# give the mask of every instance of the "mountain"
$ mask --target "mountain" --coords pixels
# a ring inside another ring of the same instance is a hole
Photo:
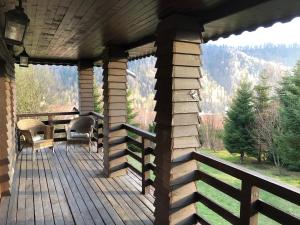
[[[219,46],[211,43],[202,45],[203,77],[201,80],[202,86],[201,94],[202,100],[202,109],[204,113],[221,113],[225,112],[232,97],[241,80],[246,79],[250,81],[254,84],[258,81],[259,75],[263,73],[269,76],[270,84],[275,87],[284,75],[291,71],[293,67],[300,58],[300,45],[268,45],[252,47],[239,47]],[[149,57],[128,62],[128,69],[135,73],[137,77],[128,76],[128,87],[131,91],[134,107],[139,112],[139,119],[145,127],[154,117],[154,99],[155,73],[156,71],[155,67],[156,57]],[[72,104],[77,99],[78,87],[78,79],[77,67],[47,66],[35,66],[36,72],[32,71],[33,73],[44,74],[48,71],[56,81],[57,85],[50,90],[53,96],[57,93],[63,93],[63,90],[71,90],[65,94],[73,93],[71,97],[67,96],[60,99],[71,99]],[[101,88],[102,78],[102,69],[99,67],[94,67],[95,77],[99,88]]]
[[[241,80],[245,78],[254,83],[257,83],[260,73],[266,73],[270,78],[271,83],[275,85],[286,73],[290,71],[300,57],[300,45],[290,46],[280,46],[270,45],[255,47],[241,47],[237,48],[225,46],[220,46],[209,44],[202,46],[203,54],[202,58],[203,62],[203,68],[210,78],[225,88],[229,95],[232,95],[235,89],[239,84]],[[294,53],[287,57],[286,57],[290,52]]]
[[[236,88],[242,79],[246,79],[255,84],[258,80],[261,73],[268,75],[270,79],[270,84],[275,87],[284,75],[289,72],[300,58],[300,45],[268,45],[253,47],[238,47],[220,46],[212,44],[206,44],[202,46],[203,76],[201,80],[203,88],[201,92],[202,98],[202,108],[204,112],[208,112],[215,113],[224,112]],[[129,78],[129,88],[134,89],[135,97],[135,101],[139,101],[139,99],[144,98],[154,93],[153,89],[156,82],[154,78],[155,72],[155,56],[143,59],[129,62],[129,69],[137,75],[135,79]]]

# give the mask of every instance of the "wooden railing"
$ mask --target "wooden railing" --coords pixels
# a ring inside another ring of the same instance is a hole
[[[283,224],[300,224],[300,219],[295,216],[285,212],[282,210],[265,202],[259,198],[259,191],[262,190],[269,192],[280,198],[284,199],[291,203],[293,203],[300,207],[300,191],[299,189],[282,184],[262,175],[225,161],[209,156],[195,152],[192,157],[199,162],[225,173],[240,180],[241,182],[241,189],[236,188],[202,171],[198,170],[195,175],[195,180],[200,180],[235,199],[240,202],[240,217],[236,216],[217,203],[203,195],[204,194],[197,193],[195,197],[195,202],[200,202],[218,214],[232,224],[256,224],[257,220],[257,214],[260,213],[277,222]],[[197,216],[199,222],[203,222],[203,218],[201,216]]]
[[[280,198],[284,199],[299,206],[300,211],[300,193],[299,189],[282,184],[271,179],[249,170],[243,168],[223,160],[222,160],[196,152],[194,152],[190,158],[229,175],[241,181],[241,188],[234,187],[216,178],[201,170],[201,165],[198,170],[193,172],[194,176],[191,176],[191,180],[185,182],[198,181],[202,181],[208,185],[222,192],[240,202],[240,216],[235,215],[224,207],[222,203],[218,203],[199,192],[195,193],[194,198],[190,201],[201,203],[219,215],[232,224],[257,224],[257,214],[260,213],[277,222],[283,224],[300,224],[300,219],[295,216],[265,202],[259,198],[259,191],[262,190],[269,192]],[[144,144],[146,139],[155,144],[155,134],[150,133],[130,125],[124,123],[124,128],[142,138],[142,142],[127,136],[129,143],[139,148],[140,155],[128,149],[128,155],[141,163],[142,170],[138,170],[130,164],[128,166],[142,178],[142,184],[143,194],[149,185],[153,185],[153,181],[149,176],[149,170],[155,171],[155,164],[149,161],[149,155],[155,156],[154,149]],[[197,214],[195,217],[196,221],[202,224],[209,224],[202,216]],[[189,200],[187,204],[191,203]]]
[[[200,202],[232,224],[257,224],[257,215],[260,213],[273,220],[279,223],[286,224],[300,224],[300,219],[296,216],[263,201],[259,196],[259,190],[267,191],[280,198],[284,199],[300,208],[300,193],[299,189],[282,184],[264,176],[231,163],[198,152],[194,152],[190,157],[200,163],[199,170],[190,172],[192,173],[191,179],[185,182],[197,181],[201,181],[214,188],[226,194],[240,203],[240,217],[234,214],[223,206],[221,202],[216,202],[200,192],[194,193],[194,197],[186,203],[188,204]],[[127,167],[141,177],[142,193],[144,194],[149,192],[151,186],[153,186],[153,181],[156,167],[153,160],[155,157],[155,146],[156,138],[155,134],[148,132],[128,124],[124,124],[115,129],[127,129],[128,135],[125,139],[128,144],[128,148],[125,153],[133,160],[128,160]],[[72,112],[50,113],[26,114],[19,114],[17,119],[26,118],[34,118],[47,117],[48,119],[43,121],[47,124],[51,124],[55,126],[69,123],[70,119],[55,120],[55,116],[75,116],[80,114],[77,110]],[[227,174],[241,181],[241,188],[235,187],[217,178],[201,169],[201,163]],[[102,145],[102,141],[103,115],[93,112],[91,112],[85,115],[93,116],[97,122],[95,127],[94,138],[98,144],[98,150]],[[197,214],[194,219],[202,224],[209,224],[201,214]],[[64,133],[65,129],[57,128],[54,133]],[[62,141],[66,138],[55,138],[55,141]]]
[[[126,137],[128,145],[127,153],[129,157],[133,158],[135,160],[140,164],[141,168],[140,170],[134,165],[128,162],[128,167],[136,173],[142,178],[142,194],[149,193],[150,185],[153,185],[153,180],[151,174],[151,170],[153,174],[155,170],[155,164],[152,162],[155,156],[154,152],[155,140],[155,134],[148,132],[128,124],[123,124],[122,128],[126,129],[130,133],[138,137],[134,138],[130,137],[129,135]]]

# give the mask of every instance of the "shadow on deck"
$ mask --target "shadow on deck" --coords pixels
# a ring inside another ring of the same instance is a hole
[[[0,220],[2,225],[19,224],[53,224],[57,225],[66,224],[70,225],[77,224],[93,225],[108,224],[153,224],[154,216],[153,197],[149,195],[144,196],[140,194],[141,188],[141,181],[134,174],[129,172],[126,176],[115,178],[104,178],[102,175],[103,164],[101,153],[95,153],[89,154],[85,148],[78,146],[67,155],[65,151],[65,146],[56,146],[55,155],[48,148],[37,153],[36,160],[32,160],[32,151],[28,149],[23,150],[19,155],[16,164],[11,196],[3,198],[0,205]]]

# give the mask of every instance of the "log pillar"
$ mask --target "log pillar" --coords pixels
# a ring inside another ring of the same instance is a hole
[[[126,152],[127,146],[126,141],[127,131],[122,128],[122,124],[127,122],[126,92],[127,86],[126,68],[127,70],[127,59],[128,55],[120,49],[111,47],[106,49],[105,51],[103,63],[103,88],[104,110],[103,140],[104,154],[104,174],[108,177],[114,177],[126,174],[127,160]]]
[[[14,171],[14,164],[16,156],[15,141],[15,129],[16,115],[15,92],[14,67],[14,63],[12,58],[8,55],[6,59],[8,61],[0,61],[0,120],[0,184],[0,196],[10,195],[10,189]],[[2,47],[0,42],[0,49]]]
[[[93,88],[94,76],[93,67],[93,63],[89,62],[79,62],[78,67],[78,79],[79,99],[79,110],[81,114],[88,113],[94,111],[94,103]]]
[[[194,20],[187,17],[176,15],[172,15],[165,19],[158,25],[157,32],[158,36],[156,42],[157,50],[156,54],[157,58],[156,66],[157,70],[156,75],[157,82],[155,88],[157,91],[155,96],[156,104],[155,111],[157,112],[155,120],[156,124],[155,128],[157,145],[155,150],[156,154],[155,162],[156,166],[155,193],[155,225],[194,224],[194,215],[196,212],[194,201],[194,194],[197,190],[194,180],[195,171],[197,170],[197,162],[192,159],[192,152],[196,151],[200,146],[198,135],[199,123],[199,94],[201,73],[200,44],[202,41],[202,33],[203,27]]]

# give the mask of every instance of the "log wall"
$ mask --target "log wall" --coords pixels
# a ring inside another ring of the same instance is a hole
[[[104,163],[104,172],[106,176],[113,177],[122,175],[126,173],[127,161],[126,151],[127,147],[126,141],[127,131],[121,125],[127,121],[126,97],[127,81],[127,56],[124,52],[108,50],[107,48],[107,54],[103,64],[103,86],[104,108],[104,127],[103,131]]]
[[[78,79],[79,99],[79,111],[82,113],[88,113],[94,111],[94,103],[93,90],[94,74],[93,69],[93,65],[92,63],[80,62],[78,66]]]
[[[193,224],[194,218],[196,211],[193,199],[194,194],[197,192],[196,185],[193,179],[194,174],[197,169],[197,162],[190,157],[197,149],[200,145],[198,138],[199,120],[199,95],[201,71],[200,44],[202,40],[201,32],[202,28],[192,19],[181,16],[171,16],[161,22],[157,31],[158,35],[156,43],[157,47],[156,77],[157,81],[155,89],[157,90],[155,97],[156,103],[155,111],[157,112],[155,120],[156,124],[155,132],[157,145],[155,150],[156,178],[154,182],[155,190],[155,225],[168,224]]]
[[[10,195],[10,185],[12,181],[14,172],[14,164],[16,157],[15,134],[16,112],[16,90],[14,74],[14,60],[11,55],[6,46],[1,40],[0,43],[0,97],[0,196]]]

